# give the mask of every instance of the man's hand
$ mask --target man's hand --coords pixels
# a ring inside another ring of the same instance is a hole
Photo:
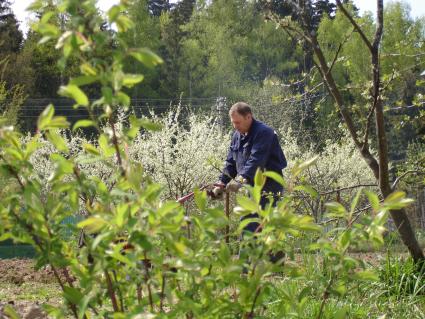
[[[238,192],[241,187],[242,187],[242,183],[236,180],[231,180],[226,186],[226,191],[229,192]]]
[[[209,196],[210,195],[212,199],[220,199],[224,196],[223,195],[225,189],[225,185],[222,183],[217,183],[215,187],[209,192]]]

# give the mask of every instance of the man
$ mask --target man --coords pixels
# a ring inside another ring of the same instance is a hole
[[[274,130],[263,123],[254,119],[250,105],[243,102],[238,102],[231,107],[229,111],[231,122],[235,130],[231,142],[224,169],[220,177],[221,187],[218,186],[213,189],[213,193],[216,197],[221,196],[224,186],[227,192],[236,192],[245,184],[254,185],[254,178],[257,168],[267,171],[273,171],[282,174],[282,170],[286,167],[287,163],[283,152],[280,146],[276,132]],[[277,195],[283,191],[283,186],[268,177],[263,188],[263,192]],[[251,222],[243,230],[253,232],[259,231],[259,224],[255,222]],[[262,196],[260,203],[263,209],[268,201],[268,196]],[[242,219],[259,217],[257,213],[245,216]]]

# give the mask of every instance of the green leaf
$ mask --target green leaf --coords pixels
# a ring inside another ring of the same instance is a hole
[[[73,131],[77,130],[79,128],[87,127],[96,126],[96,123],[91,120],[86,120],[80,120],[75,123],[73,127]]]
[[[67,144],[60,134],[59,134],[57,130],[48,130],[45,135],[48,141],[49,141],[54,145],[56,149],[62,152],[68,153],[69,151]]]
[[[131,19],[130,20],[127,16],[120,14],[116,17],[115,22],[119,33],[120,32],[125,32],[134,27],[134,24]]]
[[[86,229],[88,233],[95,233],[101,230],[104,226],[108,224],[103,218],[95,216],[86,219],[78,223],[77,226],[79,228],[84,228]]]
[[[28,159],[34,152],[36,150],[41,146],[41,143],[38,142],[40,136],[41,135],[37,134],[36,135],[32,137],[28,143],[26,144],[25,153],[25,158]]]
[[[129,208],[128,204],[118,204],[115,211],[115,218],[114,220],[116,225],[120,228],[124,225],[124,223],[126,215],[127,214],[129,213]]]
[[[118,5],[114,5],[109,9],[107,13],[110,24],[111,23],[115,22],[115,21],[123,9],[122,6]]]
[[[344,250],[347,249],[350,244],[351,238],[351,231],[349,230],[347,230],[343,232],[339,239],[339,241],[341,245]]]
[[[40,131],[44,130],[49,124],[54,114],[54,108],[52,104],[49,104],[40,115],[38,119],[37,126]]]
[[[130,97],[126,94],[122,92],[118,92],[116,96],[118,101],[122,106],[126,106],[126,107],[130,106],[131,101]]]
[[[266,177],[264,177],[260,168],[257,168],[256,173],[254,179],[254,185],[257,186],[261,188],[263,188],[264,185],[266,181]]]
[[[364,191],[367,196],[370,203],[374,211],[378,211],[379,209],[380,204],[379,197],[373,192],[366,190]]]
[[[79,105],[87,106],[89,105],[89,101],[85,93],[76,85],[72,84],[68,84],[67,86],[61,86],[58,93],[63,96],[71,98],[75,100],[75,102]]]
[[[383,205],[385,207],[388,209],[400,209],[405,207],[409,205],[414,202],[414,200],[406,198],[406,193],[401,191],[397,191],[390,194],[390,195],[385,198]]]
[[[337,310],[333,317],[335,319],[344,319],[348,317],[348,312],[349,310],[347,306],[345,306]]]
[[[109,141],[107,136],[105,135],[107,134],[101,134],[98,139],[99,147],[101,150],[104,156],[109,157],[115,154],[115,148],[109,145]]]
[[[287,185],[286,184],[282,176],[282,175],[279,174],[273,171],[267,171],[263,173],[263,177],[264,176],[268,177],[272,179],[278,183],[283,186]]]
[[[251,199],[247,197],[242,195],[238,195],[237,198],[237,203],[244,209],[250,212],[257,212],[259,209],[259,205],[258,205]]]
[[[5,241],[5,240],[13,238],[13,235],[10,233],[2,233],[4,234],[0,235],[0,242]]]
[[[80,301],[84,296],[79,290],[73,287],[68,286],[64,286],[63,289],[63,293],[66,300],[72,304],[77,305],[78,305]]]
[[[48,12],[45,12],[40,20],[41,23],[47,23],[50,19],[53,15],[54,17],[55,12],[51,11],[46,11]]]
[[[346,213],[347,213],[345,207],[341,204],[337,202],[329,202],[331,203],[326,203],[325,206],[326,206],[329,213],[328,212],[327,216],[332,217],[341,217],[339,218],[345,217]]]
[[[70,79],[70,84],[77,86],[82,86],[94,83],[97,79],[97,77],[96,76],[88,75],[78,77]]]
[[[354,274],[353,277],[355,279],[365,281],[378,281],[379,279],[379,278],[376,273],[372,271],[364,270],[365,271],[360,271]]]
[[[50,23],[38,23],[36,26],[36,31],[43,35],[45,39],[46,38],[49,37],[47,38],[58,37],[60,34],[60,32],[59,28],[55,25]]]
[[[89,143],[85,143],[84,142],[83,147],[86,151],[87,152],[91,154],[99,156],[100,154],[101,156],[101,154],[97,148],[91,144]]]
[[[124,74],[122,81],[122,85],[127,87],[130,88],[139,83],[143,81],[144,77],[143,75],[137,74]]]
[[[26,11],[37,11],[43,8],[43,4],[42,1],[38,0],[33,2],[26,8]]]
[[[111,104],[113,100],[113,92],[111,88],[109,87],[105,87],[104,85],[101,90],[103,98],[104,98],[106,104]]]
[[[302,191],[306,192],[306,193],[311,195],[314,199],[318,197],[319,195],[318,193],[312,186],[308,185],[299,185],[295,187],[294,186],[294,190],[298,191]]]
[[[350,216],[353,213],[357,206],[362,193],[362,189],[358,190],[358,191],[356,195],[351,203],[350,208]]]
[[[16,312],[12,306],[7,304],[3,307],[3,311],[2,312],[11,319],[19,319],[21,318],[17,312]]]
[[[156,123],[149,120],[145,118],[140,118],[140,119],[134,116],[131,116],[130,119],[130,126],[133,128],[138,128],[142,127],[146,129],[147,130],[154,131],[158,131],[162,129],[162,125],[160,123]]]
[[[200,210],[200,211],[204,211],[206,207],[207,199],[207,195],[205,191],[195,190],[195,197],[194,195],[195,202],[197,206]]]
[[[157,213],[160,216],[164,216],[173,211],[177,209],[181,208],[181,206],[178,202],[174,201],[167,201],[169,202],[165,202],[161,203],[160,207],[158,208]]]
[[[295,165],[293,169],[293,173],[294,177],[298,176],[298,175],[309,167],[315,164],[319,157],[319,155],[316,156],[308,160],[301,163],[302,164]]]
[[[137,49],[131,50],[129,54],[147,67],[152,68],[158,65],[163,63],[163,60],[157,55],[150,50],[146,48],[139,48],[141,49]]]
[[[89,64],[87,63],[85,63],[80,66],[80,68],[81,72],[86,75],[96,76],[97,74],[97,70]]]
[[[259,223],[261,223],[261,220],[258,218],[246,218],[241,221],[238,226],[238,231],[239,233],[244,230],[247,225],[254,222]]]
[[[64,116],[56,116],[52,118],[48,126],[49,129],[54,128],[68,128],[70,124]]]

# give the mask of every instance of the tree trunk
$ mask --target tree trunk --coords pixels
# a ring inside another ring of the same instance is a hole
[[[375,112],[375,120],[378,143],[378,160],[372,155],[369,149],[367,140],[369,127],[369,121],[366,127],[366,133],[363,142],[359,137],[351,115],[344,103],[341,93],[337,86],[322,50],[314,33],[306,33],[305,37],[312,47],[316,57],[319,71],[342,116],[350,134],[357,148],[373,173],[379,185],[380,190],[384,198],[388,197],[392,191],[389,180],[388,157],[388,144],[385,129],[385,121],[381,93],[380,64],[379,49],[383,31],[383,0],[377,0],[377,26],[373,43],[370,43],[364,34],[354,20],[344,8],[340,1],[336,1],[338,6],[362,36],[363,39],[371,54],[371,62],[373,82],[373,86],[371,91],[372,101],[371,110]],[[403,243],[405,244],[415,262],[423,261],[425,258],[422,250],[417,240],[414,231],[404,209],[390,211],[391,216],[394,221]]]

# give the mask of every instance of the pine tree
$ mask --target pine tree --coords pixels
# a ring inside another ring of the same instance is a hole
[[[169,0],[149,0],[148,3],[148,8],[151,15],[153,16],[160,17],[163,12],[167,12],[171,9],[172,5],[170,4]]]
[[[12,53],[18,53],[22,46],[23,39],[23,35],[19,28],[19,24],[16,18],[11,9],[11,4],[9,0],[0,0],[0,56],[4,57]]]

